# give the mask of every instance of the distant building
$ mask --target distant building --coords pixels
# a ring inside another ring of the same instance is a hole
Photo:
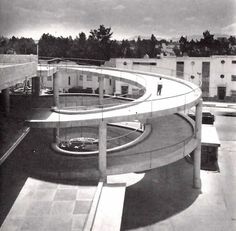
[[[99,87],[98,76],[89,74],[88,73],[84,73],[78,70],[70,70],[66,68],[66,65],[75,65],[75,63],[62,63],[60,62],[61,65],[65,65],[64,68],[60,68],[59,73],[60,73],[59,84],[59,88],[60,92],[62,92],[66,93],[70,91],[70,89],[75,88],[79,91],[83,92],[87,91],[91,93],[96,93]],[[53,75],[56,71],[55,72],[55,67],[52,65],[44,65],[40,66],[39,64],[38,69],[38,76],[40,77],[41,81],[41,88],[44,89],[53,89]],[[104,89],[106,94],[110,94],[113,95],[114,91],[115,80],[113,79],[105,78],[104,81]]]
[[[162,56],[161,58],[155,59],[133,59],[121,58],[111,59],[110,61],[113,67],[151,72],[163,74],[173,76],[187,80],[202,86],[203,98],[210,100],[236,101],[236,56],[222,56],[200,57],[190,57]],[[129,92],[135,91],[134,87],[124,83],[117,81],[115,86],[116,92],[122,94],[122,88]]]
[[[173,43],[165,44],[167,43],[162,43],[161,50],[162,53],[166,56],[175,56],[174,48],[175,49],[179,49],[179,44],[176,42],[171,42]]]

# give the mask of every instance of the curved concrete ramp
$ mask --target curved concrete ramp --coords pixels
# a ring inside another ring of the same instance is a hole
[[[143,120],[159,116],[173,114],[191,107],[197,104],[201,97],[201,92],[200,88],[189,82],[176,78],[150,73],[105,68],[83,67],[76,66],[78,67],[67,67],[70,71],[70,69],[79,71],[92,73],[98,76],[108,76],[126,82],[135,82],[142,86],[145,90],[145,94],[140,98],[121,106],[113,106],[95,110],[78,111],[77,113],[61,113],[59,108],[56,112],[48,110],[44,111],[43,110],[35,112],[32,117],[26,122],[32,127],[56,128],[60,123],[60,127],[67,127],[91,125],[98,124],[102,120],[111,123],[125,121],[136,120],[134,119]],[[160,76],[163,78],[163,91],[161,96],[157,95],[157,84]]]
[[[196,140],[194,136],[194,130],[192,124],[186,118],[176,114],[167,116],[154,118],[148,122],[152,125],[152,132],[142,142],[131,147],[118,152],[108,153],[107,158],[107,174],[117,174],[137,171],[141,171],[165,165],[180,159],[191,152],[196,146]],[[72,179],[73,178],[99,178],[98,163],[98,156],[88,157],[78,157],[59,155],[49,148],[52,141],[52,129],[31,129],[30,135],[26,137],[22,144],[24,151],[29,143],[32,143],[37,151],[32,157],[32,153],[26,153],[26,158],[32,159],[30,166],[33,176],[37,176],[38,175],[47,177]]]
[[[192,150],[196,148],[197,143],[194,137],[194,130],[191,122],[184,116],[175,114],[169,116],[153,118],[154,119],[149,120],[152,130],[149,136],[145,140],[134,146],[130,148],[108,155],[108,174],[115,174],[132,172],[137,171],[142,171],[166,165],[181,159],[191,152]]]

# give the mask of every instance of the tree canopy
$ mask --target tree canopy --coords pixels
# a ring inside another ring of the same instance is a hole
[[[193,40],[188,41],[187,36],[181,36],[178,42],[174,42],[163,39],[158,40],[153,33],[149,38],[142,39],[139,35],[138,40],[121,40],[123,41],[112,40],[113,33],[110,27],[105,27],[104,25],[100,25],[98,29],[90,30],[89,37],[83,32],[79,32],[77,36],[73,39],[71,36],[65,37],[56,37],[48,33],[44,33],[41,37],[38,43],[39,47],[39,56],[44,57],[75,58],[85,59],[108,60],[111,58],[140,58],[147,57],[154,58],[163,52],[165,56],[165,48],[170,45],[175,55],[180,56],[186,55],[194,57],[202,56],[221,55],[236,55],[236,39],[233,35],[227,38],[225,37],[215,39],[213,34],[212,34],[207,30],[203,32],[203,37],[199,40]],[[0,39],[0,53],[35,54],[37,50],[35,41],[31,38],[19,38],[13,37],[9,39],[2,36]]]

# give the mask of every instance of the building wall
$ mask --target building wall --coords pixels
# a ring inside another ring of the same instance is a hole
[[[61,92],[68,92],[69,89],[73,87],[80,87],[84,89],[88,88],[92,88],[94,94],[95,90],[99,87],[98,77],[97,75],[87,74],[77,70],[61,69],[59,71],[59,88]],[[113,94],[114,92],[114,80],[110,81],[110,79],[106,78],[105,77],[104,84],[104,89],[106,94]],[[43,87],[52,89],[53,87],[53,77],[44,73],[45,74],[40,76],[43,78]]]
[[[13,64],[26,63],[33,62],[37,63],[38,62],[38,58],[37,55],[29,55],[9,54],[11,55],[7,54],[1,54],[0,57],[0,63],[6,63],[10,64],[9,63]]]
[[[203,96],[219,99],[218,90],[219,87],[226,87],[226,98],[234,98],[233,94],[236,94],[236,81],[232,81],[232,75],[236,75],[236,56],[222,56],[200,57],[167,57],[163,56],[159,59],[128,59],[124,58],[112,59],[112,63],[115,63],[116,68],[135,70],[151,72],[169,75],[172,76],[176,76],[177,66],[177,62],[184,62],[184,72],[183,77],[179,77],[199,85],[202,83],[205,84],[206,90],[207,88],[206,83],[208,79],[202,80],[202,71],[203,62],[210,62],[209,83],[209,92],[204,92]],[[121,93],[121,87],[123,83],[116,81],[116,92]],[[130,85],[129,88],[133,88]]]
[[[33,62],[29,62],[31,63],[12,64],[8,66],[0,66],[0,90],[2,90],[9,87],[16,85],[15,84],[24,82],[27,79],[37,76],[37,63]]]

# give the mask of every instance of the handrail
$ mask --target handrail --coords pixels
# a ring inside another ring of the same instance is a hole
[[[121,151],[123,150],[131,147],[142,141],[150,134],[151,130],[151,126],[146,126],[146,128],[142,134],[135,139],[130,142],[127,143],[113,148],[107,149],[107,153],[111,153],[117,151]],[[96,151],[90,151],[82,152],[74,151],[70,151],[60,148],[56,143],[52,143],[51,145],[52,149],[62,154],[72,155],[91,156],[96,155],[98,154],[98,150]],[[139,131],[139,129],[137,129],[133,132]]]
[[[187,143],[195,136],[193,132],[192,135],[191,135],[180,141],[160,148],[161,147],[155,147],[151,149],[143,151],[144,152],[139,152],[135,151],[135,153],[127,154],[128,153],[122,154],[118,154],[114,153],[113,155],[115,156],[117,155],[121,156],[125,156],[142,155],[148,153],[150,153],[163,150],[174,147],[175,146],[183,143],[185,147],[186,143]],[[189,119],[183,114],[178,113],[177,115],[182,117],[186,119],[187,121],[191,126],[194,131],[194,125],[190,119]],[[155,146],[154,144],[152,147]]]
[[[123,107],[131,106],[136,104],[136,102],[142,103],[143,102],[149,102],[179,97],[184,96],[186,96],[200,89],[196,86],[181,79],[175,78],[168,76],[160,74],[149,73],[137,71],[129,70],[118,69],[103,67],[102,68],[98,67],[84,66],[83,67],[72,65],[70,66],[66,66],[66,68],[75,68],[79,70],[87,72],[89,68],[90,69],[101,70],[101,73],[96,73],[98,72],[90,71],[96,74],[102,74],[103,69],[104,70],[109,70],[135,74],[136,76],[140,78],[140,74],[146,74],[150,75],[154,77],[161,77],[178,82],[179,82],[185,85],[191,89],[189,92],[187,92],[171,96],[163,97],[155,99],[147,99],[152,95],[149,95],[149,97],[144,98],[145,94],[140,98],[137,99],[132,102],[127,104],[127,105],[123,104],[122,108]],[[96,107],[100,109],[91,109],[91,113],[98,112],[104,112],[110,110],[114,110],[120,107],[115,107],[112,106],[117,106],[117,104],[106,104],[106,106],[105,107],[98,104],[99,105],[93,105],[93,107]],[[76,110],[78,111],[72,110],[74,111],[63,109],[54,109],[55,112],[63,113],[68,114],[73,114],[90,113],[90,110]],[[60,68],[64,67],[64,65],[59,65]],[[87,107],[86,106],[82,106],[82,107],[87,109]],[[108,107],[113,107],[113,108],[108,109]],[[124,76],[120,76],[121,79],[122,78]],[[144,88],[147,86],[143,86]],[[114,77],[113,74],[112,77]]]

